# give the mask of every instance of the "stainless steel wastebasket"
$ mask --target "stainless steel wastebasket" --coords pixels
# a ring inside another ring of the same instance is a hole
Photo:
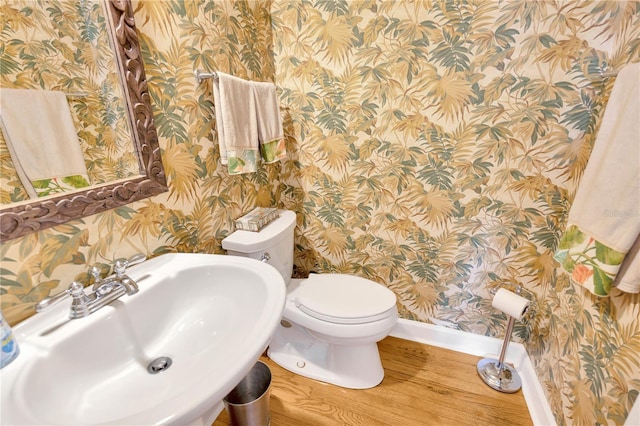
[[[223,400],[226,409],[229,415],[231,426],[268,426],[270,423],[270,412],[269,403],[270,395],[271,373],[269,368],[263,361],[258,361],[241,381]]]

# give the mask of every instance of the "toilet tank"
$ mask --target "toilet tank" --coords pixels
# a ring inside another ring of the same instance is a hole
[[[286,210],[278,210],[279,217],[257,232],[237,230],[222,240],[222,246],[229,255],[248,257],[267,262],[278,270],[288,285],[293,270],[294,231],[296,223],[296,213]]]

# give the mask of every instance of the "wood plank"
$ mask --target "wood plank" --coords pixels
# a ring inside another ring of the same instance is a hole
[[[399,425],[403,426],[438,425],[483,425],[502,426],[533,425],[521,391],[514,394],[505,394],[491,389],[478,376],[476,370],[477,357],[393,337],[388,337],[378,343],[385,374],[383,382],[374,388],[363,390],[352,390],[312,380],[285,370],[266,357],[260,358],[271,367],[272,377],[270,406],[271,410],[271,426],[310,426],[333,425],[368,426]],[[217,426],[229,425],[228,415],[224,410],[212,425]]]

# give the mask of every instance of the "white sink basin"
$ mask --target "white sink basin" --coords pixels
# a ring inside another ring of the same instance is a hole
[[[68,320],[69,299],[20,323],[13,330],[22,352],[15,361],[0,371],[1,383],[0,424],[19,424],[89,425],[94,424],[201,424],[210,425],[222,409],[222,399],[247,373],[267,346],[280,320],[285,300],[285,283],[275,268],[252,259],[232,256],[199,254],[166,254],[130,268],[127,274],[138,283],[140,291],[132,296],[124,296],[85,318]],[[161,373],[151,374],[146,369],[152,360],[163,356],[172,359],[172,365]]]

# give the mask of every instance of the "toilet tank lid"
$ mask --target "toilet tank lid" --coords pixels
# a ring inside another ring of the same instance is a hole
[[[239,230],[238,229],[222,240],[222,246],[225,250],[229,250],[244,253],[251,253],[266,249],[270,245],[282,238],[286,236],[287,231],[295,225],[296,221],[296,214],[288,210],[278,210],[279,217],[267,225],[258,232]]]

